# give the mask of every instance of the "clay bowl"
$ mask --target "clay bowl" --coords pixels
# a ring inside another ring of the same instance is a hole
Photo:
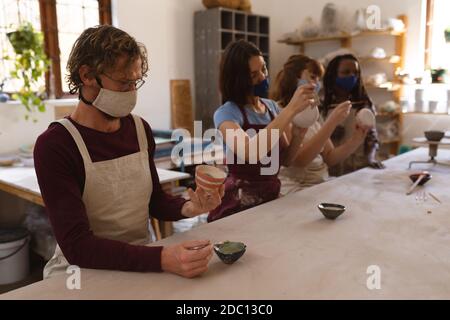
[[[196,167],[195,179],[197,186],[207,191],[213,191],[218,189],[222,186],[225,181],[227,174],[223,171],[215,167],[206,165],[201,165]]]
[[[234,263],[240,259],[244,254],[246,250],[246,246],[244,243],[238,242],[233,242],[227,241],[222,243],[216,244],[214,246],[214,250],[217,255],[225,264],[229,264],[230,265]]]
[[[444,138],[445,134],[445,132],[439,131],[426,131],[425,134],[425,136],[428,141],[435,142],[439,142]]]
[[[334,220],[336,219],[346,211],[346,207],[341,205],[335,204],[325,203],[323,203],[318,206],[319,209],[325,217],[326,218],[330,220]]]
[[[421,174],[425,174],[425,176],[421,181],[419,184],[419,186],[423,186],[424,185],[429,181],[432,179],[432,175],[428,172],[424,172],[422,173],[418,173],[410,175],[410,180],[414,183],[418,180]]]

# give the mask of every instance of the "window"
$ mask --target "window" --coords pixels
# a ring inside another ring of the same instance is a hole
[[[6,34],[24,22],[31,22],[36,30],[41,30],[44,34],[46,52],[51,61],[51,66],[46,78],[42,80],[42,86],[46,87],[47,94],[51,97],[61,98],[68,94],[68,89],[65,79],[67,62],[73,44],[85,28],[102,24],[111,24],[111,0],[0,0],[0,82],[7,77],[13,63],[2,58],[13,55],[14,52],[7,38]],[[11,81],[7,81],[4,88],[5,92],[14,92],[20,88],[20,83],[15,83]]]
[[[428,68],[435,69],[443,69],[450,70],[450,59],[448,58],[450,55],[450,39],[446,41],[446,30],[450,28],[450,20],[447,18],[450,11],[450,1],[446,0],[428,0],[427,7],[427,21],[426,44],[426,52],[425,63]]]
[[[74,43],[79,36],[82,30],[100,24],[99,17],[99,4],[97,0],[56,0],[58,23],[59,45],[61,54],[60,55],[60,66],[62,75],[66,74],[66,67],[71,49]],[[66,81],[62,81],[63,85],[63,91],[68,92],[69,90]],[[77,19],[73,19],[72,17],[78,17]]]
[[[22,1],[12,0],[0,0],[0,59],[1,57],[0,66],[0,84],[6,79],[3,90],[7,92],[14,92],[20,87],[20,83],[7,79],[10,72],[13,69],[14,61],[5,60],[4,57],[9,56],[9,57],[14,56],[14,51],[7,37],[7,33],[12,32],[17,26],[26,21],[31,23],[37,31],[41,29],[41,25],[39,13],[39,0],[26,0]],[[41,86],[45,86],[45,79],[42,79]]]

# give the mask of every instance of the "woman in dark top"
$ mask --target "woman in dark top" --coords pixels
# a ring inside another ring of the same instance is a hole
[[[324,89],[324,98],[321,111],[325,119],[328,117],[334,106],[348,100],[356,103],[353,107],[350,115],[345,121],[338,125],[331,138],[333,143],[337,146],[341,145],[352,136],[355,125],[356,115],[361,109],[366,108],[370,110],[375,114],[376,112],[373,104],[365,89],[361,75],[360,65],[356,57],[350,54],[334,57],[327,66],[323,81]],[[383,165],[376,157],[379,146],[379,142],[376,128],[373,128],[368,134],[364,144],[352,155],[339,165],[331,168],[330,172],[334,175],[340,175],[352,172],[368,166],[378,169],[384,169]]]

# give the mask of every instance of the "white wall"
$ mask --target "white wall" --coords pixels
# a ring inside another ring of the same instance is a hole
[[[280,0],[276,1],[268,0],[253,0],[254,11],[258,13],[271,16],[271,39],[272,73],[278,71],[290,55],[298,52],[296,47],[289,46],[277,43],[276,40],[281,38],[283,34],[293,31],[299,28],[307,16],[311,16],[316,23],[320,23],[321,12],[326,3],[331,2],[335,3],[343,14],[346,21],[352,21],[356,9],[361,8],[365,8],[371,5],[378,5],[381,10],[382,20],[390,18],[394,18],[401,14],[407,15],[409,20],[409,25],[407,37],[406,62],[413,72],[423,70],[423,59],[424,41],[425,33],[422,27],[424,23],[423,11],[425,0],[317,0],[313,1],[297,0]],[[340,45],[331,43],[329,49],[333,50],[337,49]],[[310,51],[306,52],[314,55],[314,51]]]
[[[170,107],[169,84],[170,79],[190,79],[194,89],[194,20],[193,15],[196,10],[203,10],[201,0],[113,0],[115,12],[114,20],[117,25],[130,33],[147,46],[150,57],[150,75],[145,86],[141,89],[138,106],[136,112],[145,118],[156,129],[170,129]],[[415,72],[423,69],[423,0],[317,0],[313,1],[297,0],[253,0],[254,13],[271,16],[271,77],[282,67],[285,60],[292,54],[296,52],[296,48],[280,44],[276,42],[284,33],[293,31],[298,28],[306,16],[310,15],[318,22],[323,6],[329,1],[337,4],[350,14],[348,16],[350,20],[356,8],[364,7],[373,4],[379,5],[382,10],[383,19],[405,13],[410,21],[407,45],[407,65]],[[52,104],[50,104],[46,113],[39,115],[39,123],[26,122],[23,118],[23,107],[9,104],[0,104],[0,154],[15,151],[22,145],[33,143],[39,134],[45,130],[54,117]],[[446,129],[450,116],[405,116],[405,142],[409,142],[411,138],[419,135],[431,127]],[[0,202],[4,206],[0,210],[0,216],[5,216],[6,211],[16,214],[24,203],[0,193]],[[330,51],[337,47],[330,45]]]
[[[75,100],[55,100],[46,102],[46,112],[36,114],[37,123],[30,120],[25,120],[25,107],[16,102],[0,103],[0,155],[4,154],[17,152],[18,148],[24,145],[33,144],[39,135],[46,130],[55,117],[54,110],[55,105],[62,106],[68,105],[72,106],[76,104]]]
[[[114,0],[115,15],[114,19],[120,27],[132,34],[137,40],[143,42],[148,48],[150,59],[150,72],[145,86],[141,89],[136,113],[140,114],[156,129],[170,129],[170,106],[169,83],[170,79],[191,79],[191,90],[194,90],[194,16],[194,12],[204,8],[200,0]],[[323,7],[329,0],[306,1],[302,0],[253,0],[254,13],[271,16],[271,72],[272,78],[290,55],[296,52],[296,48],[282,44],[278,44],[277,40],[285,33],[297,29],[308,14],[318,21]],[[383,19],[405,13],[409,17],[410,25],[408,34],[407,63],[412,69],[423,69],[423,49],[422,14],[423,0],[334,0],[343,10],[348,12],[350,21],[356,8],[376,4],[380,6]],[[38,124],[32,124],[22,121],[18,110],[11,112],[12,105],[0,105],[0,153],[16,150],[21,144],[33,143],[36,138],[48,125],[52,118],[52,110],[41,116]],[[338,46],[331,45],[330,51]]]
[[[403,114],[403,130],[402,132],[403,144],[409,145],[413,144],[413,139],[419,137],[423,137],[425,131],[429,130],[450,131],[450,115],[415,114],[413,113],[411,114]]]
[[[169,84],[170,79],[190,79],[194,91],[194,53],[193,16],[195,11],[203,9],[201,0],[116,0],[115,6],[118,26],[129,32],[148,47],[151,64],[149,81],[141,90],[137,112],[145,118],[154,128],[163,129],[170,129],[170,107]],[[301,24],[306,16],[311,16],[319,23],[323,6],[330,0],[305,1],[301,0],[253,0],[253,11],[258,14],[266,15],[271,17],[271,71],[272,78],[290,55],[297,52],[297,48],[277,43],[283,34],[297,29]],[[407,54],[406,63],[415,71],[423,69],[423,52],[424,34],[422,26],[423,20],[422,14],[423,0],[334,0],[343,12],[347,12],[348,20],[351,21],[355,10],[370,5],[375,4],[380,6],[383,20],[401,14],[407,14],[410,22],[407,45]],[[330,44],[329,50],[337,49],[337,45]]]
[[[170,129],[170,104],[169,83],[170,79],[191,79],[191,91],[194,96],[194,20],[194,12],[203,8],[200,0],[115,0],[118,26],[131,34],[140,42],[144,43],[148,49],[150,62],[150,70],[146,85],[140,89],[138,106],[136,112],[146,119],[154,129]]]

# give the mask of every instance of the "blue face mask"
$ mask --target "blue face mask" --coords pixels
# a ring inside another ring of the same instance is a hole
[[[342,89],[348,92],[351,92],[355,87],[358,81],[358,77],[354,76],[350,76],[348,77],[337,77],[336,80],[336,85]]]
[[[299,79],[298,82],[297,87],[298,87],[310,84],[310,82],[306,80],[302,79]],[[315,92],[318,93],[319,93],[321,89],[321,83],[319,82],[316,83]]]
[[[268,78],[267,78],[257,85],[254,85],[254,96],[262,98],[268,98],[269,94],[269,87],[270,83]]]

